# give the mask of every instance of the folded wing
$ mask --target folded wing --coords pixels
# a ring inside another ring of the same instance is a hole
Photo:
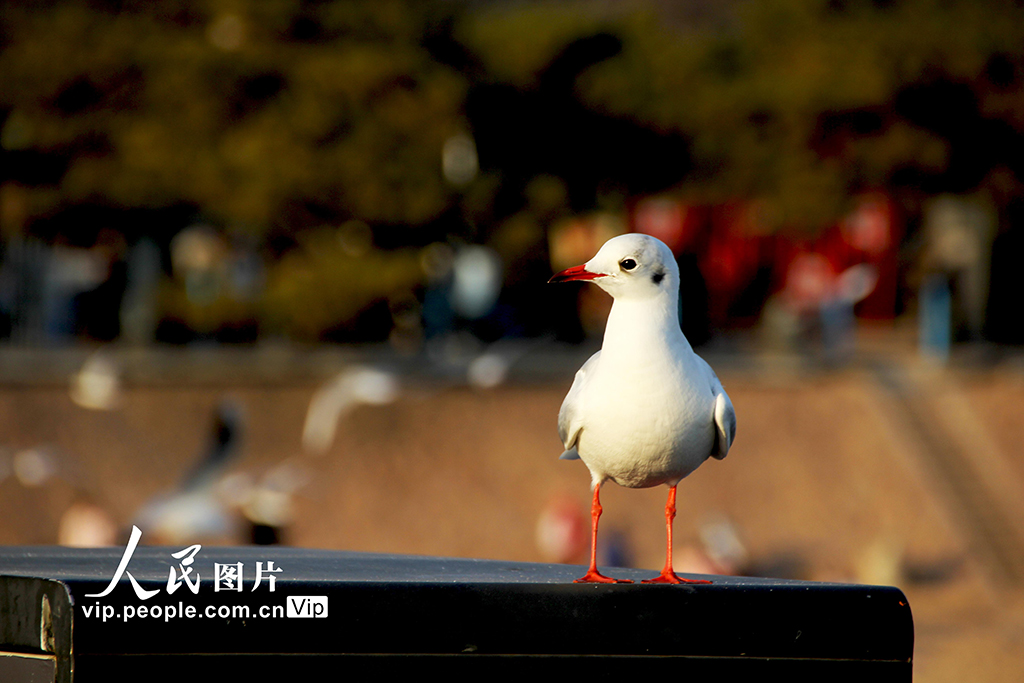
[[[597,351],[577,372],[574,381],[559,411],[558,424],[558,433],[566,450],[561,454],[560,459],[570,460],[579,458],[576,447],[583,424],[584,402],[584,389],[597,364],[601,352]]]
[[[715,429],[715,439],[710,456],[720,460],[725,458],[735,438],[736,430],[736,414],[730,399],[713,369],[702,359],[698,356],[700,363],[706,372],[712,394],[715,398],[713,413],[713,418]]]

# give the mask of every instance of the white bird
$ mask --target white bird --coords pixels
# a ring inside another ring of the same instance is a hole
[[[201,454],[175,490],[152,499],[137,512],[134,524],[143,530],[151,543],[170,544],[227,539],[235,536],[236,519],[229,512],[218,494],[217,486],[231,462],[238,456],[244,423],[242,407],[235,400],[224,399],[216,407],[210,436]]]
[[[558,429],[565,448],[562,459],[581,459],[591,472],[593,490],[591,563],[587,574],[576,582],[616,582],[598,572],[596,565],[596,541],[600,508],[599,489],[608,479],[629,488],[645,488],[664,484],[670,487],[666,506],[667,546],[665,568],[651,583],[707,583],[679,578],[672,567],[672,528],[677,484],[709,457],[724,458],[732,445],[737,427],[734,409],[715,372],[693,350],[681,331],[679,315],[679,271],[671,250],[659,240],[643,234],[625,234],[607,241],[590,261],[555,274],[548,282],[591,281],[610,294],[614,300],[607,322],[602,348],[580,368],[559,412]]]
[[[328,451],[335,439],[339,418],[359,405],[384,405],[394,402],[400,394],[399,383],[393,374],[373,368],[356,365],[345,369],[318,390],[311,399],[303,428],[302,443],[305,450],[316,455],[322,455]]]

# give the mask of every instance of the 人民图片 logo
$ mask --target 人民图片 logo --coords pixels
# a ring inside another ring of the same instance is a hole
[[[186,585],[193,594],[198,594],[201,578],[191,565],[202,546],[195,544],[170,555],[179,561],[177,572],[174,567],[170,567],[166,588],[167,594],[173,594],[182,584]],[[100,593],[88,594],[84,597],[104,597],[111,593],[123,576],[127,576],[137,596],[142,600],[147,600],[158,594],[159,590],[144,590],[127,568],[143,532],[136,526],[133,526],[130,538],[117,568],[108,586]],[[243,564],[239,563],[214,563],[214,591],[228,590],[242,592]],[[276,590],[276,574],[284,570],[274,566],[274,561],[268,561],[265,568],[263,562],[256,562],[256,580],[251,591],[255,591],[266,576],[270,593]],[[189,577],[194,573],[194,579]]]
[[[118,606],[95,601],[91,604],[80,604],[83,617],[103,620],[147,618],[161,619],[166,622],[180,618],[262,619],[267,618],[326,618],[328,613],[328,596],[286,596],[286,603],[257,605],[232,603],[193,605],[180,601],[176,604],[151,604]],[[166,593],[171,596],[184,585],[194,595],[198,595],[202,580],[195,561],[202,547],[199,543],[169,554],[177,563],[170,566],[166,586]],[[144,588],[128,569],[143,532],[137,526],[133,526],[130,537],[118,565],[105,589],[97,593],[85,594],[85,598],[105,598],[112,593],[123,577],[127,577],[138,599],[145,602],[158,595],[161,590]],[[214,593],[243,593],[246,568],[244,562],[214,562],[212,579]],[[276,593],[277,574],[284,571],[271,560],[255,562],[255,568],[249,576],[255,579],[247,593],[254,593],[262,584],[269,593]]]

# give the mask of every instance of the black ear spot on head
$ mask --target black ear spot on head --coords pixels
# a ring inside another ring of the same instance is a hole
[[[665,274],[664,270],[660,270],[656,272],[651,276],[652,282],[657,285],[661,283],[664,278]]]

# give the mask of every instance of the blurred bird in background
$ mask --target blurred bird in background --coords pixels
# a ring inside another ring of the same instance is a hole
[[[326,452],[333,443],[339,419],[359,405],[384,405],[392,402],[399,396],[399,386],[396,377],[392,374],[375,368],[357,365],[347,368],[319,389],[311,399],[303,429],[302,442],[305,451],[314,455],[320,455]]]
[[[186,542],[193,543],[208,539],[230,540],[237,536],[237,520],[228,510],[218,491],[218,484],[228,466],[240,453],[244,419],[241,406],[232,399],[224,399],[216,407],[210,435],[202,453],[174,491],[160,496],[143,506],[136,516],[135,525],[141,528],[148,543],[173,545]]]

